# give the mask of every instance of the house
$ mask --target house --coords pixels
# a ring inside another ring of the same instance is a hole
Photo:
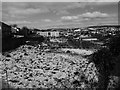
[[[50,36],[49,35],[49,32],[37,31],[36,34],[46,37]]]
[[[53,37],[59,37],[59,31],[52,31],[51,33],[50,31],[50,36]]]
[[[42,30],[36,29],[36,34],[46,37],[59,37],[60,33],[59,31],[50,29],[44,30]]]

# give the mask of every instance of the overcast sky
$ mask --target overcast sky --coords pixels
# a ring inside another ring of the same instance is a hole
[[[60,27],[82,27],[90,25],[94,25],[109,24],[117,24],[118,22],[118,3],[116,2],[2,2],[2,21],[6,22],[8,24],[18,24],[19,27],[25,26],[35,28],[39,28],[39,29],[43,28]]]

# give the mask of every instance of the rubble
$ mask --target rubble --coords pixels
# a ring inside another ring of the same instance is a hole
[[[88,86],[92,83],[97,83],[98,81],[97,73],[98,74],[96,67],[93,63],[88,63],[88,60],[78,55],[79,56],[74,56],[69,54],[57,53],[50,53],[42,52],[40,49],[33,46],[27,45],[23,45],[25,46],[22,46],[17,49],[16,50],[9,53],[10,57],[7,57],[3,56],[3,54],[1,59],[2,65],[0,64],[1,67],[6,67],[7,71],[8,78],[8,82],[12,87],[17,88],[31,88],[29,87],[36,88],[34,87],[41,88],[55,88],[53,87],[60,88],[74,88],[72,87],[84,88]],[[5,72],[3,72],[2,75],[5,79]],[[2,58],[4,57],[4,59]],[[39,54],[40,53],[42,54]],[[93,82],[90,82],[91,81]],[[89,83],[86,83],[87,82]]]

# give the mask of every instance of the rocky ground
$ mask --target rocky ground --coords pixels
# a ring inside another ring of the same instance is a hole
[[[3,56],[2,54],[0,57],[0,67],[1,77],[8,82],[11,87],[16,88],[75,88],[73,87],[80,88],[90,88],[97,87],[98,79],[98,73],[94,63],[88,63],[89,60],[79,55],[72,55],[64,53],[49,53],[39,49],[33,46],[27,45],[23,45],[15,50],[10,52]],[[6,78],[6,74],[7,72],[7,76]]]

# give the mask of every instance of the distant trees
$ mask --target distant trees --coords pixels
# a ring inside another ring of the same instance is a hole
[[[19,27],[18,26],[17,24],[13,24],[9,26],[15,27]]]
[[[29,34],[29,29],[25,26],[23,26],[21,30],[21,34],[23,34],[26,38]]]
[[[23,36],[28,37],[30,35],[35,35],[36,34],[34,29],[31,29],[26,26],[23,26],[20,31],[19,33],[22,35],[25,35]]]

